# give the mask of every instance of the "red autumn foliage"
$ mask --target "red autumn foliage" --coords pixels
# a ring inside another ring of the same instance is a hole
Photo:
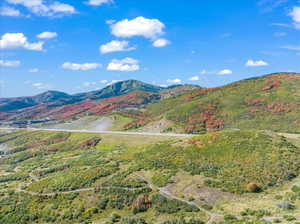
[[[273,103],[272,103],[268,105],[267,106],[268,111],[275,113],[284,113],[292,111],[290,110],[292,109],[290,104],[281,103],[277,102]]]
[[[137,128],[143,126],[149,122],[151,121],[151,119],[146,117],[141,117],[125,125],[124,128],[126,130],[128,130],[133,128]]]
[[[0,112],[0,120],[5,120],[10,117],[10,114],[5,112]]]
[[[195,139],[191,139],[189,140],[189,144],[191,144],[196,145],[200,147],[206,144],[203,142],[203,141]]]
[[[81,146],[89,148],[91,147],[95,147],[102,139],[98,137],[94,137],[94,138],[89,139],[86,141],[82,143],[81,142]]]
[[[82,102],[68,105],[61,107],[53,109],[48,112],[48,117],[49,115],[51,119],[58,120],[69,118],[78,114],[80,114],[87,111],[94,106],[93,102],[91,100],[87,100],[87,101]]]
[[[245,100],[245,103],[249,106],[253,106],[258,107],[263,105],[264,104],[264,100],[262,99],[258,99],[260,98],[256,99],[253,99]]]
[[[206,129],[206,131],[218,130],[224,128],[224,119],[216,115],[217,109],[218,111],[218,106],[214,104],[207,104],[209,105],[204,105],[200,106],[200,110],[204,111],[203,112],[196,114],[192,115],[188,120],[188,125],[186,129],[187,132],[192,133],[198,128],[201,127]]]
[[[49,147],[47,150],[48,152],[53,153],[57,152],[60,150],[56,147]]]
[[[272,74],[274,75],[270,75],[269,78],[278,79],[293,80],[300,80],[300,76],[299,75],[287,74]]]
[[[275,80],[269,79],[267,80],[266,81],[267,85],[261,89],[263,90],[261,91],[266,91],[276,88],[280,87],[281,83],[282,84],[280,80]]]

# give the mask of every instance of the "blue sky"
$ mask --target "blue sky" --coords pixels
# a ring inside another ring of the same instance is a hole
[[[136,79],[159,85],[167,85],[183,83],[197,84],[206,87],[217,86],[246,78],[274,72],[285,71],[300,72],[300,0],[245,0],[241,1],[231,0],[168,0],[158,1],[134,0],[2,0],[0,11],[0,48],[1,54],[0,97],[8,97],[32,95],[51,89],[74,93],[99,89],[116,80]]]

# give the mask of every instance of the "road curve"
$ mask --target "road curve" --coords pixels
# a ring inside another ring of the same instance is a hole
[[[71,132],[90,133],[108,134],[121,135],[133,135],[152,136],[172,137],[185,137],[183,138],[189,137],[193,137],[198,135],[189,134],[185,134],[167,133],[161,133],[141,132],[136,132],[116,131],[101,131],[81,130],[65,129],[37,128],[18,128],[4,127],[0,127],[0,130],[21,130],[40,131],[46,131]]]

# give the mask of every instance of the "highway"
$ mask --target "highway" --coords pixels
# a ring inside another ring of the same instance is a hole
[[[66,129],[38,128],[29,128],[31,127],[25,128],[20,128],[4,127],[0,127],[0,130],[20,130],[39,131],[47,131],[64,132],[91,133],[105,134],[122,135],[133,135],[152,136],[172,137],[182,137],[184,138],[189,137],[193,137],[198,135],[189,134],[185,134],[167,133],[161,133],[141,132],[137,132],[117,131],[99,131],[83,130],[85,129],[79,130]]]

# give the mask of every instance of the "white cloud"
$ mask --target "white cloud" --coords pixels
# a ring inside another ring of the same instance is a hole
[[[205,75],[205,74],[209,74],[211,72],[209,72],[205,69],[203,69],[200,73],[200,74]]]
[[[111,19],[110,20],[106,20],[105,23],[109,25],[113,24],[114,22],[115,24],[115,20]]]
[[[108,86],[121,81],[123,80],[112,80],[106,84]]]
[[[174,84],[180,84],[181,83],[181,79],[177,78],[173,79],[169,79],[168,78],[167,83]]]
[[[125,19],[115,23],[111,24],[111,33],[117,37],[125,37],[142,36],[146,38],[155,39],[161,35],[163,34],[163,30],[165,26],[160,20],[156,19],[148,19],[141,16],[139,17],[135,17],[137,18],[131,20]]]
[[[18,10],[11,7],[1,7],[0,11],[0,15],[3,16],[7,16],[16,17],[21,16],[21,12]]]
[[[290,25],[289,24],[281,23],[273,23],[270,25],[274,26],[285,27],[290,27]]]
[[[36,73],[41,71],[37,68],[31,68],[33,69],[29,69],[28,72],[32,73]]]
[[[85,82],[81,84],[85,87],[89,87],[94,86],[98,83],[94,82]]]
[[[153,42],[153,46],[155,47],[159,47],[157,48],[162,47],[163,47],[169,44],[171,42],[165,39],[161,38],[159,39],[158,39]]]
[[[125,58],[120,60],[116,59],[114,59],[108,64],[107,69],[107,70],[114,71],[136,71],[140,69],[138,60],[131,58],[127,57]]]
[[[108,82],[108,80],[100,80],[99,82],[102,84],[107,84]]]
[[[192,81],[199,81],[200,79],[200,77],[198,76],[192,76],[194,77],[190,77],[189,80]]]
[[[262,60],[255,61],[250,59],[246,62],[245,66],[250,67],[255,67],[266,66],[270,65],[268,63]]]
[[[286,45],[288,46],[284,46],[280,47],[282,48],[290,50],[293,50],[300,51],[300,46]]]
[[[19,61],[12,61],[4,60],[0,60],[0,67],[16,67],[20,66],[21,62]]]
[[[55,32],[51,32],[45,31],[47,32],[43,32],[37,35],[38,38],[43,39],[49,39],[57,37],[57,33]]]
[[[34,83],[30,84],[33,85],[31,86],[37,89],[49,89],[53,87],[50,85],[50,84],[38,82],[39,83]]]
[[[74,7],[68,4],[62,3],[56,1],[53,3],[49,4],[45,4],[45,0],[6,0],[8,3],[16,5],[21,5],[25,7],[31,12],[39,16],[50,16],[48,17],[57,16],[61,16],[69,14],[73,14],[77,12],[76,11]]]
[[[56,2],[55,2],[51,5],[49,5],[50,12],[52,9],[53,13],[72,14],[76,12],[76,11],[74,7],[70,5],[62,3]]]
[[[64,62],[66,63],[63,63],[62,68],[72,70],[80,70],[84,71],[89,70],[96,69],[102,66],[100,65],[102,64],[96,63],[86,63],[80,64],[68,62]]]
[[[0,49],[10,49],[23,48],[29,50],[42,51],[43,49],[43,42],[39,42],[31,43],[27,41],[27,37],[22,33],[7,33],[3,35],[2,36],[0,40]]]
[[[122,41],[112,40],[112,41],[107,43],[100,46],[100,52],[104,54],[107,53],[122,51],[129,51],[137,49],[134,47],[129,47],[129,42],[127,41]]]
[[[86,3],[93,6],[99,6],[103,4],[113,3],[113,0],[90,0]]]
[[[290,18],[291,16],[294,22],[294,25],[296,29],[300,29],[300,7],[295,6],[289,14]]]
[[[234,73],[232,71],[228,69],[223,69],[225,70],[222,70],[216,73],[219,75],[228,75]]]

